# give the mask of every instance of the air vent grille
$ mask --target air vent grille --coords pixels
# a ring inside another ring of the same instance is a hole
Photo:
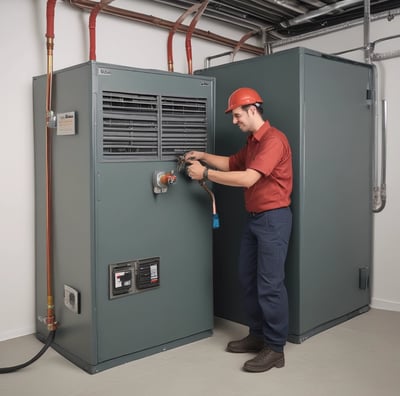
[[[149,95],[109,92],[103,92],[103,156],[106,158],[113,158],[130,157],[138,159],[154,158],[158,156],[158,109],[157,96],[153,95]]]
[[[203,98],[193,98],[114,92],[105,91],[102,98],[103,114],[103,133],[102,148],[103,158],[112,160],[123,159],[142,161],[149,160],[164,160],[175,159],[179,155],[189,150],[196,150],[205,151],[207,147],[207,100]]]
[[[162,97],[162,157],[181,154],[189,150],[205,151],[207,144],[207,130],[206,103],[206,99],[200,99],[173,97]]]

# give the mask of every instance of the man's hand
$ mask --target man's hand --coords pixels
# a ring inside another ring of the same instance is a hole
[[[196,160],[198,161],[203,159],[205,153],[203,152],[195,151],[192,151],[185,153],[184,158],[186,162],[190,162],[194,160]]]
[[[203,178],[204,171],[206,168],[197,160],[192,160],[194,161],[190,161],[190,165],[187,168],[187,173],[190,178],[194,180],[202,180]],[[192,152],[195,153],[197,152]]]

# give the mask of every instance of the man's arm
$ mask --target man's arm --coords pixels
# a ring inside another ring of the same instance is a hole
[[[223,171],[229,171],[229,157],[225,156],[220,156],[204,152],[192,151],[185,154],[185,160],[188,162],[195,161],[193,160],[201,161],[205,163],[210,167]]]

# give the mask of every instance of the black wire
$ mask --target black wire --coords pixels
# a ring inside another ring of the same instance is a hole
[[[11,373],[28,366],[33,363],[41,357],[46,351],[50,346],[54,339],[55,333],[55,331],[51,331],[48,336],[46,340],[45,344],[38,354],[28,361],[19,365],[14,366],[10,367],[0,368],[0,374]]]

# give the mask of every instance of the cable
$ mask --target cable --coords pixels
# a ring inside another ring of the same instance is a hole
[[[19,365],[9,367],[1,368],[0,369],[0,374],[11,373],[26,367],[33,363],[41,357],[51,345],[54,339],[55,333],[55,331],[51,331],[48,336],[46,340],[45,344],[38,354],[28,361]]]

